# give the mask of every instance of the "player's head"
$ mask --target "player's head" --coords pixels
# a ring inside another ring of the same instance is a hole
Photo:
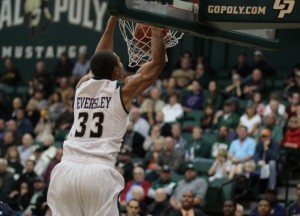
[[[123,77],[122,74],[123,67],[119,57],[118,57],[116,53],[110,50],[101,50],[101,51],[95,54],[92,58],[90,64],[90,68],[93,74],[96,76],[104,79],[115,80],[121,79]]]

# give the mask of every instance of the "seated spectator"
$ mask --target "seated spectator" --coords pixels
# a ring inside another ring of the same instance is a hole
[[[213,127],[213,122],[215,113],[214,108],[212,105],[208,104],[208,106],[207,104],[204,110],[204,116],[202,120],[201,119],[201,124],[200,124],[202,129],[205,131],[210,132],[210,131]]]
[[[216,128],[218,128],[221,126],[225,126],[229,129],[231,130],[235,130],[238,125],[239,121],[239,116],[234,112],[235,110],[236,100],[232,99],[229,99],[226,101],[225,102],[223,110],[217,112],[216,114],[213,122]]]
[[[204,107],[205,99],[205,95],[199,82],[195,80],[193,82],[192,80],[191,91],[191,92],[186,95],[183,99],[183,109],[185,112],[189,112],[193,110],[199,110],[203,108]]]
[[[140,202],[136,200],[132,199],[128,201],[126,205],[126,212],[125,214],[121,214],[121,216],[143,216],[141,215],[140,214],[141,209],[140,205]]]
[[[215,110],[217,110],[221,108],[222,101],[222,97],[221,95],[216,81],[213,80],[208,83],[208,89],[205,100],[206,99],[205,103],[213,106]]]
[[[1,118],[0,119],[0,142],[2,142],[4,137],[5,131],[6,127],[5,129],[5,120]]]
[[[71,100],[65,103],[64,104],[63,108],[60,115],[59,114],[58,118],[55,123],[55,129],[57,132],[63,130],[67,130],[71,129],[74,119],[73,109],[72,105],[73,105]]]
[[[158,165],[158,158],[159,154],[163,151],[164,140],[156,140],[154,143],[154,145],[153,150],[147,151],[146,155],[143,162],[143,167],[145,167],[147,173],[151,173],[153,171],[159,170],[160,168]]]
[[[172,124],[171,129],[172,137],[174,141],[175,149],[178,150],[184,154],[185,152],[185,150],[187,146],[187,142],[182,136],[181,134],[182,130],[181,132],[181,127],[180,123],[176,122],[177,123]]]
[[[61,95],[58,91],[56,91],[49,97],[48,104],[49,105],[48,110],[49,114],[49,118],[51,122],[55,122],[58,118],[61,113],[62,109],[63,109],[63,105]]]
[[[272,211],[269,200],[265,199],[267,198],[263,198],[259,201],[258,206],[258,216],[270,216],[272,215],[271,212]]]
[[[8,163],[6,159],[2,158],[0,158],[0,180],[1,184],[0,191],[0,200],[4,201],[4,202],[8,201],[9,197],[8,196],[14,189],[15,185],[15,181],[12,173],[8,171]]]
[[[210,78],[207,71],[205,70],[204,66],[200,61],[196,66],[194,80],[197,80],[203,88],[207,88],[208,86],[208,84],[210,80]]]
[[[211,151],[211,158],[216,158],[220,149],[226,150],[227,152],[230,142],[228,137],[229,135],[229,131],[227,127],[223,126],[221,126],[218,131],[218,133],[217,140],[212,144]]]
[[[116,168],[121,174],[124,177],[125,183],[129,182],[133,177],[133,172],[134,166],[131,160],[131,152],[127,149],[129,148],[122,148],[119,153],[117,159]]]
[[[226,216],[235,216],[236,214],[235,215],[236,209],[236,203],[232,200],[225,200],[223,207],[223,215]]]
[[[141,116],[140,110],[137,108],[136,107],[132,107],[130,111],[130,117],[134,127],[133,129],[136,133],[137,132],[145,138],[149,135],[150,126],[148,122],[143,118]]]
[[[284,147],[291,148],[295,149],[300,148],[300,122],[298,118],[293,116],[289,119],[288,126],[288,128],[286,132],[285,133],[284,138],[282,142],[282,144]]]
[[[46,135],[43,142],[43,146],[39,147],[36,151],[35,157],[36,163],[34,170],[37,174],[37,175],[42,176],[53,158],[55,157],[57,149],[53,145],[54,141],[54,137],[50,134],[48,135]]]
[[[131,149],[132,152],[135,156],[142,157],[140,158],[144,157],[146,152],[145,151],[143,147],[143,142],[144,144],[145,139],[138,131],[134,131],[134,127],[132,121],[130,121],[127,126],[126,132],[123,138],[122,146],[126,146]]]
[[[145,214],[147,210],[147,205],[145,201],[144,196],[145,196],[144,193],[143,187],[142,187],[138,185],[137,185],[135,186],[134,186],[131,193],[132,199],[139,201],[141,209],[140,213],[141,215],[145,215]]]
[[[171,214],[174,210],[172,206],[169,203],[167,199],[167,194],[165,190],[161,188],[159,188],[155,190],[155,199],[154,203],[151,204],[148,209],[147,214],[148,215],[158,216],[162,216],[171,215]]]
[[[148,197],[154,199],[156,194],[156,190],[160,188],[161,189],[165,191],[166,195],[171,196],[176,186],[176,182],[173,180],[172,179],[172,175],[170,167],[167,165],[164,166],[163,165],[160,171],[159,178],[160,179],[158,179],[152,183],[152,187],[148,190]]]
[[[21,215],[23,210],[27,208],[29,206],[32,193],[29,184],[26,182],[22,182],[18,188],[18,190],[13,191],[9,196],[9,201],[8,203],[12,209],[18,213],[17,215]]]
[[[32,134],[33,136],[34,132],[33,127],[31,122],[25,115],[25,110],[20,108],[16,112],[16,122],[18,127],[18,131],[21,136],[26,133]]]
[[[185,53],[181,56],[180,61],[179,68],[172,71],[172,77],[176,79],[177,85],[181,88],[185,88],[191,81],[194,78],[195,72],[192,68],[192,58],[191,53]]]
[[[230,169],[230,173],[229,178],[233,178],[236,174],[241,174],[243,171],[243,164],[248,161],[250,161],[253,157],[254,156],[256,143],[255,140],[248,136],[248,132],[246,127],[244,126],[239,126],[237,130],[238,135],[238,139],[234,140],[230,145],[228,156],[229,160],[231,160],[232,164]]]
[[[192,198],[192,206],[200,206],[204,205],[205,198],[208,185],[205,179],[198,177],[197,176],[197,172],[193,164],[190,163],[186,165],[185,172],[185,178],[179,181],[175,190],[173,194],[170,199],[170,203],[175,209],[180,210],[182,206],[182,204],[180,201],[182,197],[186,192],[190,190],[191,194],[195,194]]]
[[[16,117],[16,113],[18,109],[23,108],[23,102],[21,98],[19,97],[14,97],[12,101],[12,109],[9,119],[15,119]]]
[[[254,106],[248,106],[245,111],[245,112],[240,118],[239,126],[240,125],[244,125],[243,126],[247,127],[249,135],[254,135],[258,128],[261,122],[261,118],[256,112],[256,110]]]
[[[2,141],[1,143],[0,141],[0,157],[4,157],[8,148],[17,144],[15,140],[14,141],[14,136],[12,132],[10,131],[6,131],[4,135],[4,137]]]
[[[30,190],[33,188],[33,184],[34,180],[35,179],[37,175],[34,171],[35,161],[31,160],[27,160],[25,165],[24,168],[23,174],[20,177],[17,184],[19,187],[23,181],[24,182],[28,183]]]
[[[271,99],[269,104],[266,107],[264,114],[264,116],[266,116],[270,114],[272,114],[276,116],[276,124],[283,128],[285,125],[285,120],[284,116],[285,112],[285,108],[283,104],[280,104],[278,100]],[[282,110],[284,111],[279,111]],[[281,114],[282,113],[284,114]]]
[[[300,92],[300,71],[297,70],[295,73],[295,77],[294,82],[290,83],[291,84],[287,86],[285,90],[285,96],[291,95],[292,93],[296,92]]]
[[[60,163],[63,155],[63,150],[62,148],[58,148],[56,152],[55,158],[53,159],[47,167],[43,176],[47,185],[50,183],[50,179],[51,173],[55,166],[59,163]]]
[[[174,141],[172,137],[166,137],[165,141],[164,150],[158,154],[157,164],[161,167],[158,168],[159,171],[162,166],[167,165],[171,168],[171,170],[177,173],[180,173],[184,161],[184,157],[182,153],[179,151],[175,149],[175,145]]]
[[[161,135],[164,137],[171,136],[171,125],[168,123],[164,122],[164,116],[163,112],[157,112],[155,118],[155,124],[159,125],[161,131]],[[153,123],[152,126],[154,125]]]
[[[252,97],[247,103],[247,108],[248,106],[252,106],[256,107],[256,112],[259,116],[263,116],[265,108],[265,105],[262,100],[263,100],[262,94],[259,92],[254,92],[253,96]]]
[[[265,59],[262,52],[260,50],[256,50],[254,53],[253,58],[254,64],[253,62],[252,68],[257,68],[261,70],[264,78],[268,78],[273,77],[276,75],[276,71]]]
[[[296,187],[296,190],[297,200],[289,206],[288,210],[288,214],[286,215],[291,216],[296,216],[300,214],[300,183],[298,183]]]
[[[37,109],[37,104],[33,101],[29,101],[31,102],[27,103],[26,110],[26,114],[27,118],[31,121],[32,127],[35,128],[40,119],[40,110]]]
[[[148,105],[150,102],[153,103],[154,109],[155,114],[157,112],[162,111],[162,109],[165,104],[165,102],[164,101],[160,99],[161,93],[159,88],[157,87],[153,87],[151,90],[150,94],[150,98],[144,100],[141,105],[140,110],[141,113],[143,114],[147,113],[148,109]]]
[[[226,178],[227,176],[227,162],[226,164],[227,158],[227,151],[223,149],[220,149],[216,158],[212,166],[211,167],[208,172],[209,177],[209,181],[214,181],[215,179],[219,179]]]
[[[284,207],[279,204],[277,200],[277,192],[278,191],[269,189],[266,193],[265,195],[265,199],[269,201],[270,206],[271,210],[271,212],[270,216],[284,216],[286,215],[286,211]],[[258,206],[257,208],[252,209],[251,214],[251,216],[259,216]]]
[[[20,161],[20,156],[18,150],[16,146],[12,146],[8,148],[6,153],[5,158],[7,160],[8,164],[8,170],[14,175],[14,179],[17,181],[22,173],[23,171],[23,166]]]
[[[198,127],[194,127],[193,129],[192,140],[189,140],[186,148],[185,155],[185,159],[186,161],[190,161],[192,162],[205,159],[209,159],[210,158],[211,150],[211,145],[203,140],[202,137],[202,129]]]
[[[265,81],[264,81],[262,72],[259,68],[255,68],[252,72],[251,78],[250,81],[246,82],[243,90],[243,94],[244,94],[246,98],[251,98],[256,91],[261,93],[265,93],[263,92],[266,87]]]
[[[289,118],[296,115],[297,109],[299,107],[300,103],[300,92],[293,92],[289,98],[290,105],[291,106],[287,107],[286,112],[286,117]]]
[[[73,99],[75,92],[72,86],[70,85],[69,80],[67,77],[62,77],[61,79],[60,77],[59,84],[59,88],[58,86],[57,91],[61,94],[62,102],[65,103],[70,100],[74,100]]]
[[[244,214],[244,208],[241,204],[237,204],[236,209],[235,216],[243,216]]]
[[[87,74],[90,68],[90,62],[88,58],[87,59],[87,54],[86,50],[80,50],[78,57],[78,58],[77,62],[76,62],[72,72],[72,83],[75,84],[79,81],[81,77]]]
[[[241,98],[243,93],[242,94],[242,90],[241,77],[237,74],[233,74],[231,80],[232,78],[232,82],[229,86],[228,85],[225,89],[226,94],[230,97],[239,98]]]
[[[38,90],[34,91],[33,95],[30,99],[28,103],[35,103],[37,110],[46,109],[47,109],[48,105],[48,103],[46,99],[44,98],[45,96],[45,92],[42,90]]]
[[[38,123],[34,129],[35,135],[36,135],[36,139],[35,140],[39,142],[44,142],[42,141],[46,138],[44,137],[50,134],[51,135],[53,133],[52,128],[52,121],[51,123],[50,118],[47,110],[41,110],[41,115],[40,119]]]
[[[145,173],[143,168],[139,167],[135,167],[133,171],[133,180],[127,182],[123,190],[120,195],[120,197],[121,205],[125,206],[133,197],[132,196],[132,191],[135,186],[140,186],[142,187],[144,191],[144,195],[142,200],[145,200],[147,197],[148,191],[151,186],[151,183],[146,180],[145,179]]]
[[[174,93],[172,94],[171,94],[168,100],[168,103],[164,106],[162,110],[164,117],[164,122],[168,123],[172,123],[176,121],[178,119],[183,116],[183,108],[179,102],[178,101],[178,95]]]
[[[178,87],[176,79],[171,77],[172,78],[166,79],[164,81],[163,89],[163,93],[162,97],[163,101],[167,101],[167,100],[171,95],[175,93],[175,94],[179,95],[181,92],[181,91]]]
[[[162,141],[164,138],[164,137],[160,135],[160,130],[161,130],[159,125],[153,125],[151,129],[150,136],[147,136],[144,142],[143,143],[143,149],[146,151],[151,150],[153,149],[153,145],[155,141],[160,140]]]
[[[256,148],[254,158],[255,162],[259,165],[261,169],[261,178],[268,178],[268,188],[271,189],[275,189],[276,185],[277,171],[276,161],[278,160],[279,156],[279,145],[271,139],[271,132],[270,130],[266,128],[261,131],[260,139],[256,146]],[[270,174],[266,176],[262,176],[263,175],[267,175],[263,173],[262,172],[266,172]],[[267,169],[267,171],[264,170]]]
[[[68,54],[67,52],[62,52],[58,61],[55,65],[55,69],[54,70],[53,75],[58,79],[65,76],[68,77],[70,77],[72,74],[73,69],[74,65],[74,63],[69,59]]]
[[[256,140],[258,140],[260,133],[263,129],[267,128],[271,130],[271,134],[272,140],[273,140],[277,143],[281,143],[283,139],[283,128],[279,125],[276,124],[276,115],[271,113],[263,119],[264,124],[260,126],[255,135]]]
[[[8,57],[7,56],[4,60],[5,71],[2,74],[1,72],[0,83],[9,85],[16,86],[21,80],[20,72],[18,68],[14,66],[12,58]]]
[[[33,139],[31,135],[27,133],[22,136],[22,145],[18,146],[17,148],[19,152],[20,156],[20,161],[23,166],[24,166],[26,162],[32,154],[34,150],[33,143]]]
[[[237,74],[241,77],[244,78],[248,77],[251,73],[251,68],[249,64],[247,63],[246,54],[243,52],[239,52],[237,56],[237,62],[233,67],[231,71],[231,75],[236,74]]]

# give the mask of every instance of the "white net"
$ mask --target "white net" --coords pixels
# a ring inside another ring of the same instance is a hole
[[[151,60],[151,29],[149,25],[147,28],[143,27],[138,29],[142,32],[137,33],[137,28],[139,24],[127,20],[119,19],[119,24],[120,30],[122,34],[127,45],[129,58],[129,66],[132,67],[140,66],[144,63]],[[168,48],[172,47],[178,44],[178,42],[182,37],[184,33],[179,32],[174,30],[170,30],[162,29],[166,46]]]

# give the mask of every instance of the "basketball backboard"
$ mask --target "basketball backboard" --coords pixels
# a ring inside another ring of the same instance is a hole
[[[276,31],[272,30],[271,31],[261,30],[249,30],[243,31],[241,27],[237,32],[236,29],[228,29],[224,30],[201,21],[199,13],[199,3],[189,2],[188,0],[184,1],[180,0],[162,0],[153,2],[145,0],[108,0],[108,9],[110,13],[118,16],[124,19],[129,19],[135,22],[139,22],[157,26],[170,28],[182,32],[187,32],[195,36],[213,39],[245,46],[249,47],[272,50],[278,49],[278,41],[276,38]],[[272,38],[268,36],[272,34]]]

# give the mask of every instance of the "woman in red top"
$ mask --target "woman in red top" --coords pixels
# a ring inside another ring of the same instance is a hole
[[[300,121],[297,117],[293,116],[289,119],[288,125],[288,129],[285,134],[284,139],[282,143],[284,147],[295,148],[300,148]]]

